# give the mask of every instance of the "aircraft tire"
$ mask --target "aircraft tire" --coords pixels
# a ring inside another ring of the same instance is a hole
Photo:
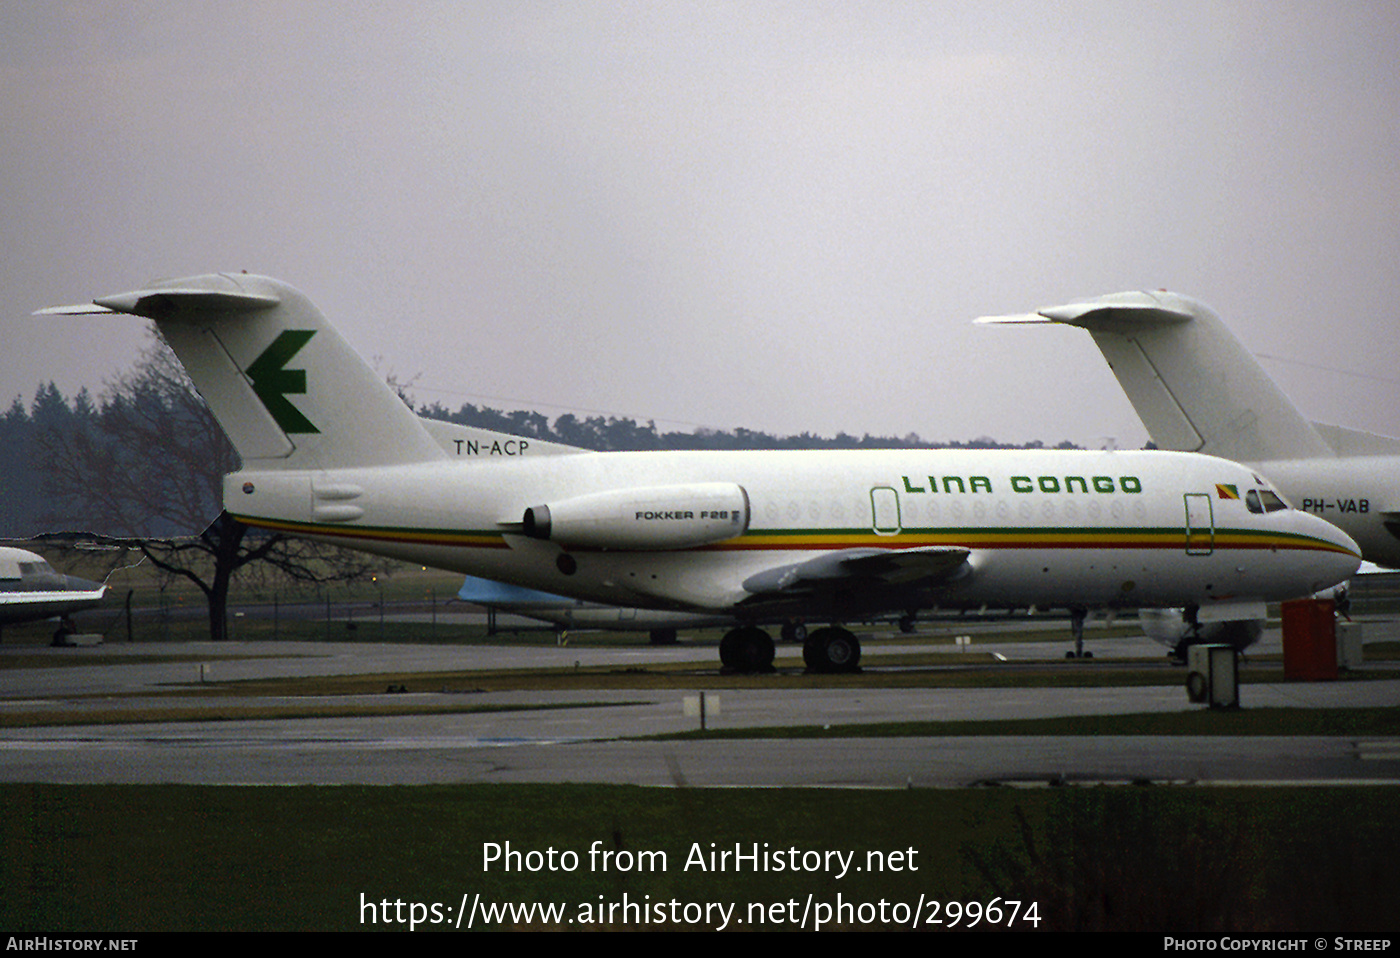
[[[915,632],[916,626],[916,618],[912,615],[907,615],[900,618],[898,622],[898,626],[901,633],[906,634],[911,634]]]
[[[843,628],[831,627],[810,632],[804,644],[804,660],[809,671],[820,674],[832,674],[857,672],[861,653],[859,641],[854,634]]]
[[[771,637],[763,630],[756,627],[742,627],[727,632],[720,642],[720,653],[722,665],[728,670],[746,674],[771,670],[775,652]]]
[[[719,646],[719,651],[722,667],[727,670],[738,671],[738,654],[737,649],[738,641],[737,636],[740,630],[736,629],[728,632],[722,637]]]

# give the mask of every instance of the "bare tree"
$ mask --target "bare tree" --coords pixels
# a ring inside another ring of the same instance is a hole
[[[41,466],[48,474],[54,501],[64,504],[66,515],[54,515],[50,525],[122,540],[168,576],[188,580],[203,592],[208,603],[210,636],[214,641],[227,638],[227,599],[233,576],[242,570],[312,583],[360,580],[383,568],[382,560],[330,546],[250,529],[221,510],[222,476],[238,467],[238,458],[229,441],[168,347],[157,339],[132,370],[108,385],[98,410],[55,420],[56,426],[38,432]]]

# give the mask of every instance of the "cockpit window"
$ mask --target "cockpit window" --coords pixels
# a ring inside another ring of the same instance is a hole
[[[1277,494],[1267,489],[1249,490],[1246,494],[1246,504],[1249,511],[1256,514],[1269,513],[1285,510],[1289,508]]]

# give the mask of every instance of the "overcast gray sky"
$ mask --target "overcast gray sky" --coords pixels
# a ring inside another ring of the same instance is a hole
[[[43,2],[0,0],[0,219],[5,332],[0,367],[4,403],[52,378],[67,394],[120,372],[142,346],[142,325],[130,319],[30,318],[32,309],[135,288],[153,277],[241,269],[277,276],[308,292],[362,353],[415,386],[418,399],[655,418],[660,425],[883,434],[1140,444],[1146,435],[1086,334],[1066,328],[973,328],[971,320],[1125,289],[1170,287],[1213,305],[1282,386],[1309,417],[1400,436],[1397,303],[1400,297],[1400,8],[1393,3],[1015,3]]]

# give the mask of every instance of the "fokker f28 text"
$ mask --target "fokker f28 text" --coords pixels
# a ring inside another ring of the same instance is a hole
[[[1276,499],[1265,481],[1244,466],[1205,456],[1170,452],[994,451],[945,450],[601,453],[421,419],[358,356],[305,296],[277,280],[243,274],[215,274],[153,283],[139,290],[45,312],[115,312],[150,317],[175,351],[242,457],[242,469],[225,479],[225,508],[244,523],[579,599],[619,606],[720,616],[734,624],[719,646],[723,664],[738,671],[770,668],[775,646],[763,626],[796,618],[831,624],[808,632],[803,657],[815,672],[855,669],[860,643],[842,622],[935,607],[1065,607],[1077,612],[1097,608],[1186,607],[1214,618],[1250,617],[1263,602],[1306,595],[1348,577],[1359,564],[1356,543],[1326,521],[1291,508],[1252,512],[1249,497]],[[461,454],[511,444],[517,455]]]

